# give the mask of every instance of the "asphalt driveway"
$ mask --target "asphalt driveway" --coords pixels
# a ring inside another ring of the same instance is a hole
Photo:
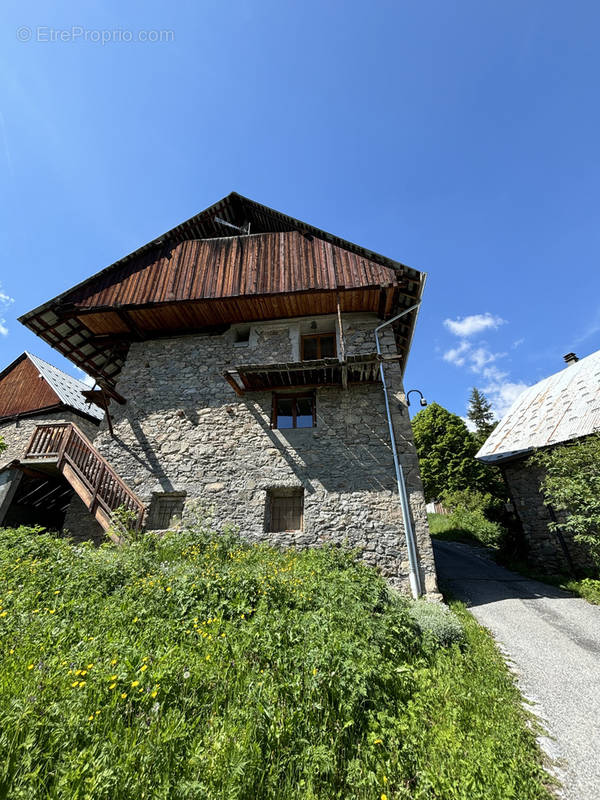
[[[533,710],[549,734],[541,739],[542,748],[559,764],[555,772],[564,785],[561,796],[570,800],[598,800],[600,796],[600,608],[546,584],[524,578],[495,564],[484,550],[460,543],[434,541],[434,551],[440,584],[466,603],[479,622],[491,631],[517,677],[520,688],[525,697],[534,703]]]

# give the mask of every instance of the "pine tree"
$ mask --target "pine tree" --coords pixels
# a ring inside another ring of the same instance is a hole
[[[481,391],[474,387],[471,392],[467,417],[475,426],[478,440],[482,443],[486,440],[498,423],[494,418],[491,403]]]

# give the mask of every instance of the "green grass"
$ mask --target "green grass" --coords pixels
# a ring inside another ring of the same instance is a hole
[[[225,799],[301,800],[434,798],[438,800],[537,800],[548,797],[539,753],[512,681],[489,636],[459,607],[467,638],[462,646],[434,647],[431,637],[421,634],[410,613],[410,602],[392,592],[375,572],[337,549],[280,552],[270,547],[244,545],[231,534],[197,530],[157,537],[150,534],[126,547],[109,545],[95,549],[21,529],[0,531],[0,797],[15,800]]]
[[[455,519],[455,515],[451,514],[444,514],[430,513],[428,516],[429,529],[432,537],[445,541],[456,541],[480,547],[485,546],[490,546],[488,543],[484,544],[474,531]]]

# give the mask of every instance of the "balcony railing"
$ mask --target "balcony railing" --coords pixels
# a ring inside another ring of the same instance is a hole
[[[91,513],[95,515],[98,509],[104,512],[101,518],[109,520],[113,511],[120,507],[124,507],[135,514],[138,528],[142,523],[145,509],[141,501],[100,454],[77,426],[72,423],[58,423],[53,425],[41,425],[36,427],[26,450],[25,461],[47,462],[56,464],[57,469],[64,475],[87,506]]]

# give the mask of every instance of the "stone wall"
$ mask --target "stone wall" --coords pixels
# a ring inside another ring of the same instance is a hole
[[[548,574],[569,572],[569,563],[559,536],[548,527],[552,519],[549,508],[544,503],[540,488],[543,474],[540,469],[528,467],[525,461],[521,460],[503,466],[503,470],[517,514],[521,522],[529,552],[528,557],[533,566]],[[576,571],[594,566],[586,547],[574,541],[571,533],[563,531],[561,537]],[[561,518],[560,512],[556,512],[556,518],[559,523]]]
[[[186,336],[132,344],[116,389],[128,400],[125,406],[110,405],[115,437],[111,439],[104,421],[94,445],[147,505],[160,493],[186,492],[185,517],[198,502],[213,515],[215,524],[233,523],[247,539],[293,546],[309,546],[329,542],[362,548],[364,560],[378,567],[392,584],[407,590],[408,563],[381,384],[354,385],[347,391],[332,386],[316,389],[317,427],[309,429],[275,430],[270,427],[272,399],[270,391],[237,396],[223,377],[224,370],[238,365],[298,360],[300,334],[335,329],[335,317],[318,317],[314,320],[306,319],[256,324],[245,344],[237,343],[235,326],[222,335]],[[424,585],[429,592],[436,592],[435,572],[418,464],[397,363],[385,367],[391,385],[393,418],[418,541]],[[282,533],[267,533],[266,512],[269,489],[304,488],[304,530]],[[375,352],[373,330],[380,320],[374,315],[344,315],[346,354]],[[395,353],[394,337],[389,329],[384,336],[384,352]]]

